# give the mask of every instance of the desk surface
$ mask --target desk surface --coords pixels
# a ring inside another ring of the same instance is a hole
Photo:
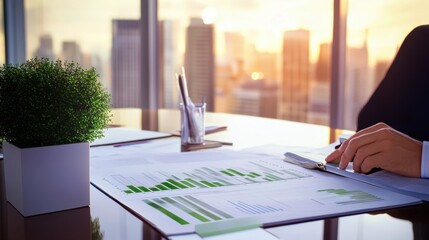
[[[4,188],[4,176],[1,174],[0,183],[0,239],[163,239],[161,235],[142,220],[136,217],[117,203],[92,186],[90,187],[91,199],[90,207],[71,210],[27,218],[23,218],[5,199]],[[420,205],[375,212],[280,226],[266,229],[280,239],[429,239],[429,202]],[[322,147],[329,143],[333,133],[340,134],[342,131],[333,131],[327,127],[272,119],[216,113],[207,113],[206,118],[207,125],[223,125],[228,127],[227,131],[210,134],[205,138],[213,140],[233,142],[235,149],[249,148],[267,144],[291,146]],[[158,110],[155,115],[150,116],[151,120],[150,129],[166,132],[176,131],[179,127],[179,112],[172,110]],[[144,122],[147,117],[138,109],[114,110],[113,124],[136,128],[147,128]],[[0,172],[3,173],[3,161],[0,161]]]

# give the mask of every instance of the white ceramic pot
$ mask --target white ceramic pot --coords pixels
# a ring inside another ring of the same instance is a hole
[[[6,198],[24,217],[82,207],[89,206],[89,143],[80,143],[49,146],[30,148],[19,148],[5,141],[3,144]]]

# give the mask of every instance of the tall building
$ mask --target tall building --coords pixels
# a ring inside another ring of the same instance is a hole
[[[62,44],[62,59],[65,61],[78,63],[82,65],[82,62],[83,58],[82,53],[80,49],[80,47],[77,42],[73,41],[64,41]]]
[[[315,71],[314,78],[310,80],[309,91],[309,105],[308,122],[311,123],[323,125],[329,125],[330,103],[330,87],[331,69],[330,70],[331,63],[331,43],[322,43],[319,47],[319,51],[318,60],[315,67]]]
[[[214,111],[215,95],[215,67],[214,44],[214,26],[211,24],[204,24],[201,18],[192,18],[190,24],[187,28],[187,33],[185,59],[185,63],[189,94],[194,102],[199,102],[205,97],[207,104],[207,111]]]
[[[310,67],[309,56],[309,31],[300,29],[299,30],[285,31],[283,38],[283,67],[282,92],[280,110],[280,114],[281,118],[296,121],[307,122],[309,99],[309,71]]]
[[[316,66],[315,79],[316,81],[321,82],[327,83],[329,84],[331,76],[331,51],[332,51],[330,43],[323,43],[319,45],[319,50],[318,61]]]
[[[373,76],[370,76],[369,72],[368,57],[368,52],[367,45],[366,43],[361,47],[351,47],[347,49],[347,59],[346,57],[347,65],[346,73],[345,90],[344,127],[347,129],[356,129],[357,118],[359,113],[361,109],[368,99],[373,90]]]
[[[175,73],[178,73],[180,69],[178,65],[178,58],[176,49],[178,49],[178,43],[176,37],[175,39],[177,29],[173,20],[164,20],[159,22],[159,30],[158,28],[159,36],[159,75],[158,73],[159,81],[159,106],[162,108],[179,108],[179,98],[177,89],[177,85],[175,77]]]
[[[112,20],[112,52],[111,56],[112,72],[112,99],[113,107],[120,108],[139,108],[143,107],[141,75],[141,60],[140,49],[141,45],[140,28],[140,24],[139,20]]]
[[[233,108],[233,113],[240,114],[273,118],[277,118],[278,91],[277,85],[271,81],[260,79],[253,80],[248,78],[240,87],[233,90],[234,99]]]
[[[34,54],[34,56],[52,59],[53,60],[55,59],[55,55],[53,49],[53,40],[51,35],[46,34],[39,37],[39,46],[36,50]]]

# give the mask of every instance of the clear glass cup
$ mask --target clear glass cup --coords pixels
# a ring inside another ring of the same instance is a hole
[[[206,103],[190,105],[186,108],[183,104],[180,104],[181,122],[181,145],[197,145],[204,144],[205,126],[204,119],[206,108]]]

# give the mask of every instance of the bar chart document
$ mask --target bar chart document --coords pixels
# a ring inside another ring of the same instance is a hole
[[[195,227],[201,224],[215,224],[222,221],[231,221],[231,224],[242,222],[258,223],[262,226],[271,226],[300,221],[376,210],[419,203],[418,199],[396,193],[350,179],[322,172],[309,170],[284,162],[281,157],[277,157],[222,150],[202,152],[154,154],[130,152],[126,154],[111,155],[111,159],[97,159],[99,149],[91,152],[92,156],[91,161],[107,161],[103,168],[91,168],[91,183],[143,218],[168,236],[195,232]]]

